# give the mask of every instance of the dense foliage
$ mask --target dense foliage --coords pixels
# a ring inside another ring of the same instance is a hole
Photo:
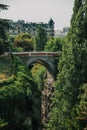
[[[50,52],[48,51],[54,52],[58,51],[62,51],[62,46],[64,42],[64,40],[63,39],[59,37],[55,38],[51,37],[53,38],[50,38],[47,42],[45,46],[45,49],[43,50]]]
[[[32,71],[32,75],[35,80],[38,84],[39,89],[42,91],[44,87],[44,81],[46,77],[47,76],[45,76],[47,71],[45,67],[38,63],[34,65],[31,71]]]
[[[34,49],[33,39],[30,34],[26,33],[22,33],[22,34],[17,35],[14,40],[14,47],[17,48],[22,48],[24,52],[25,51],[33,51]]]
[[[53,107],[50,115],[49,128],[47,129],[62,130],[80,130],[87,129],[84,127],[87,127],[87,115],[86,117],[87,110],[86,91],[86,85],[83,87],[82,88],[83,84],[87,83],[87,40],[87,16],[87,1],[85,0],[75,0],[74,8],[73,11],[73,15],[71,21],[71,26],[68,35],[66,39],[66,43],[63,45],[62,56],[62,57],[59,63],[59,72],[58,77],[56,83],[55,91],[53,97]],[[81,114],[83,111],[85,114],[85,118],[82,120],[80,120]],[[85,105],[81,106],[82,102],[85,102]],[[79,108],[81,112],[79,114]],[[81,97],[81,98],[78,97],[82,96]],[[84,87],[84,92],[83,90]]]
[[[34,130],[39,128],[40,126],[41,119],[40,114],[41,116],[40,109],[40,103],[41,105],[40,96],[40,92],[38,87],[36,81],[35,83],[31,75],[29,70],[25,70],[27,69],[21,66],[22,65],[18,66],[18,73],[17,73],[8,79],[0,82],[0,119],[1,117],[0,121],[1,125],[0,126],[2,130],[6,129],[7,130],[11,129],[12,130],[22,130],[32,128]]]

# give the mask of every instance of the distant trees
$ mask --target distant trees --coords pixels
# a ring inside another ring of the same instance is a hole
[[[54,20],[53,22],[52,17],[49,21],[49,23],[48,23],[50,28],[53,29],[54,29]]]
[[[35,37],[35,50],[38,51],[43,51],[47,41],[47,35],[45,29],[43,27],[39,27],[37,30],[37,33]]]

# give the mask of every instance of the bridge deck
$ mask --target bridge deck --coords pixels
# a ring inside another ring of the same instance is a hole
[[[5,55],[9,55],[13,54],[11,55],[22,56],[26,57],[33,56],[60,56],[61,54],[61,52],[6,52]]]

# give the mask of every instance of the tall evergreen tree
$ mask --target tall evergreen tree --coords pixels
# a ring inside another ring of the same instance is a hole
[[[71,25],[67,38],[67,42],[63,47],[62,57],[59,64],[59,72],[55,90],[53,100],[53,108],[51,113],[50,120],[49,125],[50,123],[51,128],[54,128],[54,130],[60,129],[61,130],[82,130],[81,126],[80,128],[80,123],[77,119],[78,113],[77,115],[77,110],[79,102],[79,100],[78,98],[81,92],[79,88],[80,88],[81,84],[86,83],[87,81],[87,50],[87,27],[87,0],[75,0],[75,1],[72,18],[71,21]]]

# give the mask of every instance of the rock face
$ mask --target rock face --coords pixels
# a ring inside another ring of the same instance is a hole
[[[47,122],[48,124],[49,114],[49,113],[51,109],[51,99],[50,99],[52,95],[54,89],[53,85],[54,87],[53,83],[54,85],[54,80],[50,74],[49,73],[48,71],[47,73],[47,77],[45,82],[44,83],[44,88],[42,92],[42,116],[41,114],[42,118],[43,130],[46,130],[45,126]]]

